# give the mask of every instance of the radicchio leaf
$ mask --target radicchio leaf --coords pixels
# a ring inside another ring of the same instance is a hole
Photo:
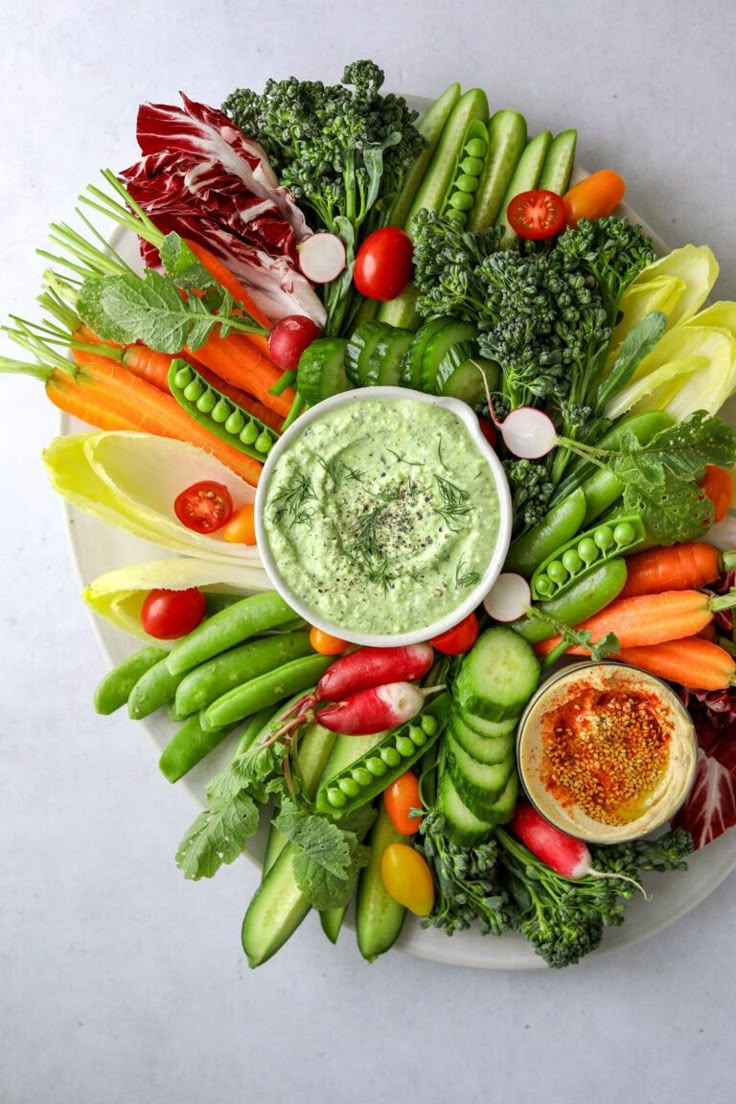
[[[672,827],[682,827],[692,835],[694,850],[698,850],[736,824],[736,772],[730,770],[713,755],[709,755],[699,747],[695,780],[691,793],[685,805],[673,820]]]
[[[249,288],[256,303],[273,321],[290,314],[306,314],[322,327],[326,311],[312,286],[298,270],[297,244],[311,232],[291,193],[279,185],[261,145],[241,132],[222,112],[191,100],[182,93],[183,109],[173,105],[143,104],[138,110],[137,135],[143,158],[120,174],[132,196],[150,216],[164,235],[173,231],[208,248]],[[146,243],[140,243],[143,260],[150,268],[160,264],[156,250]]]

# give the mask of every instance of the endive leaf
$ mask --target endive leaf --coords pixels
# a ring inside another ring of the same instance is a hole
[[[629,411],[639,413],[662,409],[674,394],[682,380],[708,362],[703,357],[692,357],[674,360],[651,371],[625,388],[614,396],[605,407],[605,417],[614,421]]]
[[[183,526],[176,517],[173,506],[176,495],[199,480],[213,480],[228,486],[235,508],[254,499],[254,490],[207,452],[189,444],[143,433],[127,432],[99,432],[57,438],[45,449],[43,458],[53,485],[60,494],[75,505],[105,522],[123,528],[137,536],[170,551],[230,564],[261,565],[257,549],[225,541],[216,534],[200,534]]]
[[[685,288],[672,309],[667,311],[669,327],[690,319],[705,301],[710,293],[719,273],[719,266],[715,256],[709,247],[689,244],[674,250],[645,268],[630,284],[623,296],[624,301],[629,294],[635,294],[638,288],[662,276],[667,276],[684,282]]]
[[[128,566],[111,571],[95,579],[83,592],[84,601],[98,614],[105,617],[122,630],[147,641],[161,645],[161,641],[155,640],[143,631],[140,619],[141,609],[147,593],[152,589],[163,588],[175,590],[197,587],[205,592],[245,595],[270,589],[271,585],[263,568],[259,566],[227,564],[197,559],[175,558],[171,557]]]

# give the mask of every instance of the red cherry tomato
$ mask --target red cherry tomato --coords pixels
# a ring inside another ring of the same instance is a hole
[[[411,239],[399,227],[385,227],[369,235],[361,245],[356,256],[354,268],[354,283],[358,291],[368,298],[383,301],[393,300],[402,292],[411,279],[412,271],[412,255],[413,249]]]
[[[188,528],[203,534],[207,534],[217,531],[227,523],[233,513],[233,503],[228,489],[225,485],[212,481],[202,481],[189,486],[176,497],[174,504],[174,511],[180,522]]]
[[[149,592],[144,601],[141,612],[141,623],[145,632],[159,640],[176,639],[192,631],[202,620],[206,611],[205,597],[197,587],[182,590],[154,589]]]
[[[430,642],[437,650],[445,654],[452,655],[462,654],[470,649],[476,641],[479,630],[478,620],[475,613],[471,613],[462,621],[451,629],[433,638]]]
[[[495,427],[491,421],[480,416],[478,419],[481,432],[486,441],[490,444],[492,448],[495,448],[498,440],[498,433]]]
[[[523,239],[538,240],[553,236],[563,230],[566,224],[566,211],[562,198],[556,193],[542,188],[520,193],[513,198],[507,208],[507,218],[513,230]]]
[[[420,809],[422,805],[417,777],[410,770],[403,774],[385,790],[383,796],[385,809],[396,831],[404,835],[411,835],[417,833],[423,817],[410,817],[411,809]]]

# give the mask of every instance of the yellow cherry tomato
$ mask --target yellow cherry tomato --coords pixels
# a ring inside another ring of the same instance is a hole
[[[381,860],[381,873],[384,885],[389,895],[409,910],[419,916],[428,916],[432,909],[435,895],[433,877],[430,869],[424,857],[412,847],[402,843],[392,843],[386,847]]]
[[[348,643],[321,630],[313,626],[310,630],[309,637],[310,644],[317,653],[324,655],[338,655],[348,647]]]
[[[234,511],[222,530],[222,535],[225,540],[234,543],[241,543],[252,546],[256,544],[255,522],[254,515],[254,507],[253,503],[247,503]]]

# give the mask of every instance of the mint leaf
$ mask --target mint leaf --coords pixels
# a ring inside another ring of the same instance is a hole
[[[212,877],[223,863],[230,864],[241,854],[246,842],[257,831],[259,816],[258,808],[250,795],[243,791],[236,794],[231,801],[216,808],[209,809],[199,815],[183,838],[176,853],[176,863],[186,878],[194,880]]]

